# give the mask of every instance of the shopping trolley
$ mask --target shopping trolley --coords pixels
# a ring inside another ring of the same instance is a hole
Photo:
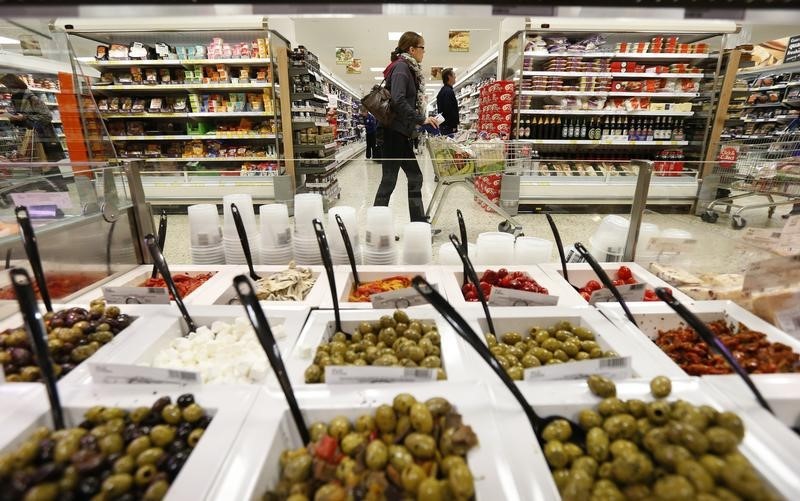
[[[777,207],[800,203],[800,120],[796,119],[778,133],[771,136],[758,136],[752,139],[746,136],[735,139],[740,155],[734,166],[727,166],[723,163],[714,167],[712,174],[718,175],[720,180],[720,188],[728,189],[737,193],[712,200],[700,216],[703,221],[713,223],[717,221],[719,216],[718,208],[724,208],[726,213],[736,209],[731,215],[731,226],[735,229],[743,229],[748,222],[740,215],[745,211],[768,208],[768,217],[772,217]],[[747,205],[737,203],[751,197],[765,197],[767,202]]]
[[[492,201],[475,187],[476,182],[482,175],[513,172],[519,169],[515,143],[506,141],[491,141],[473,140],[469,131],[457,134],[453,137],[427,136],[426,144],[436,178],[436,186],[426,214],[435,229],[444,202],[453,187],[460,186],[470,192],[488,208],[500,215],[503,219],[497,230],[517,235],[522,232],[522,225],[501,206]]]

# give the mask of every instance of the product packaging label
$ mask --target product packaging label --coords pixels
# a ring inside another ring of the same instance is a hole
[[[409,382],[416,382],[435,381],[437,378],[437,370],[424,368],[386,367],[362,366],[325,366],[325,380],[326,384],[353,384],[376,383]]]
[[[409,287],[400,289],[371,295],[370,300],[373,308],[378,309],[400,309],[414,306],[427,304],[427,300],[412,287]],[[436,288],[435,284],[431,285]]]
[[[89,370],[94,382],[101,384],[118,384],[122,383],[133,384],[200,384],[202,380],[199,372],[183,370],[167,369],[126,364],[104,363],[93,363],[89,362]]]
[[[105,301],[109,304],[169,304],[170,300],[167,288],[151,287],[103,287],[102,290]]]
[[[642,283],[618,286],[617,287],[624,301],[642,301],[647,284]],[[616,299],[610,289],[606,288],[602,288],[593,292],[590,297],[589,303],[594,304],[600,302],[614,302]]]
[[[553,306],[558,304],[559,297],[557,296],[542,294],[526,291],[497,287],[493,287],[489,299],[488,304],[492,306]]]
[[[624,379],[632,377],[631,357],[617,357],[615,358],[603,358],[579,361],[529,368],[524,371],[524,380],[531,382],[554,380],[584,379],[592,375],[599,375],[614,379]]]

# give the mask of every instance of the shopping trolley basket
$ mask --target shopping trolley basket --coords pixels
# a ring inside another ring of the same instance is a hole
[[[517,168],[513,147],[509,142],[491,141],[470,141],[467,134],[460,134],[452,138],[437,136],[428,136],[426,143],[436,177],[436,186],[425,216],[434,215],[430,218],[431,225],[435,228],[444,202],[453,187],[460,186],[469,191],[488,208],[500,215],[504,219],[498,226],[498,230],[514,234],[521,234],[522,226],[504,208],[491,200],[476,188],[475,182],[483,175],[513,171]]]

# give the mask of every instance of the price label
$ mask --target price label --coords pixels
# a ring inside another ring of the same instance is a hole
[[[552,380],[563,380],[584,379],[591,375],[599,375],[614,379],[624,379],[632,377],[631,357],[616,357],[614,358],[603,358],[569,362],[561,364],[549,365],[525,369],[524,374],[524,380],[530,382],[536,382]]]
[[[618,286],[617,287],[624,301],[642,301],[647,284],[642,283]],[[599,302],[610,302],[617,301],[610,289],[606,288],[602,288],[593,292],[590,297],[589,302],[591,305]]]
[[[427,304],[427,300],[412,287],[408,287],[392,291],[370,295],[370,300],[373,308],[378,309],[400,309],[420,305]],[[438,290],[437,284],[431,284],[433,288]]]
[[[800,283],[800,254],[794,256],[773,258],[758,262],[752,264],[746,272],[744,277],[743,286],[743,291],[748,292],[756,290],[763,290],[768,288],[785,286]]]
[[[690,250],[697,245],[698,241],[692,238],[681,238],[659,237],[654,237],[648,242],[647,250],[654,252],[660,252],[679,253]]]
[[[125,364],[103,363],[89,363],[89,370],[94,382],[102,384],[118,384],[122,383],[133,384],[200,384],[202,380],[199,372],[193,371],[158,368]]]
[[[416,382],[435,381],[437,377],[437,370],[425,368],[387,367],[363,366],[325,366],[325,384],[360,384],[406,382]]]
[[[103,287],[102,290],[105,301],[109,304],[170,304],[170,299],[169,294],[166,288],[152,287]]]
[[[493,287],[489,299],[488,304],[492,306],[553,306],[558,304],[559,296],[548,295],[521,290],[497,287]]]

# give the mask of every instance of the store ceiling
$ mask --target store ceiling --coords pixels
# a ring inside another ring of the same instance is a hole
[[[321,62],[340,79],[359,93],[365,93],[374,85],[381,82],[374,77],[382,76],[382,72],[372,72],[370,68],[385,68],[389,61],[389,54],[397,45],[397,41],[389,41],[388,32],[415,31],[421,33],[425,40],[426,53],[422,64],[426,77],[426,83],[440,83],[441,79],[432,79],[430,72],[431,66],[458,67],[457,74],[465,72],[467,68],[498,42],[501,17],[409,16],[362,16],[354,18],[312,19],[306,18],[294,18],[296,40],[318,56]],[[345,65],[336,65],[335,52],[336,47],[353,47],[355,58],[361,58],[362,73],[358,75],[347,74]],[[448,52],[448,30],[470,30],[470,52]]]

